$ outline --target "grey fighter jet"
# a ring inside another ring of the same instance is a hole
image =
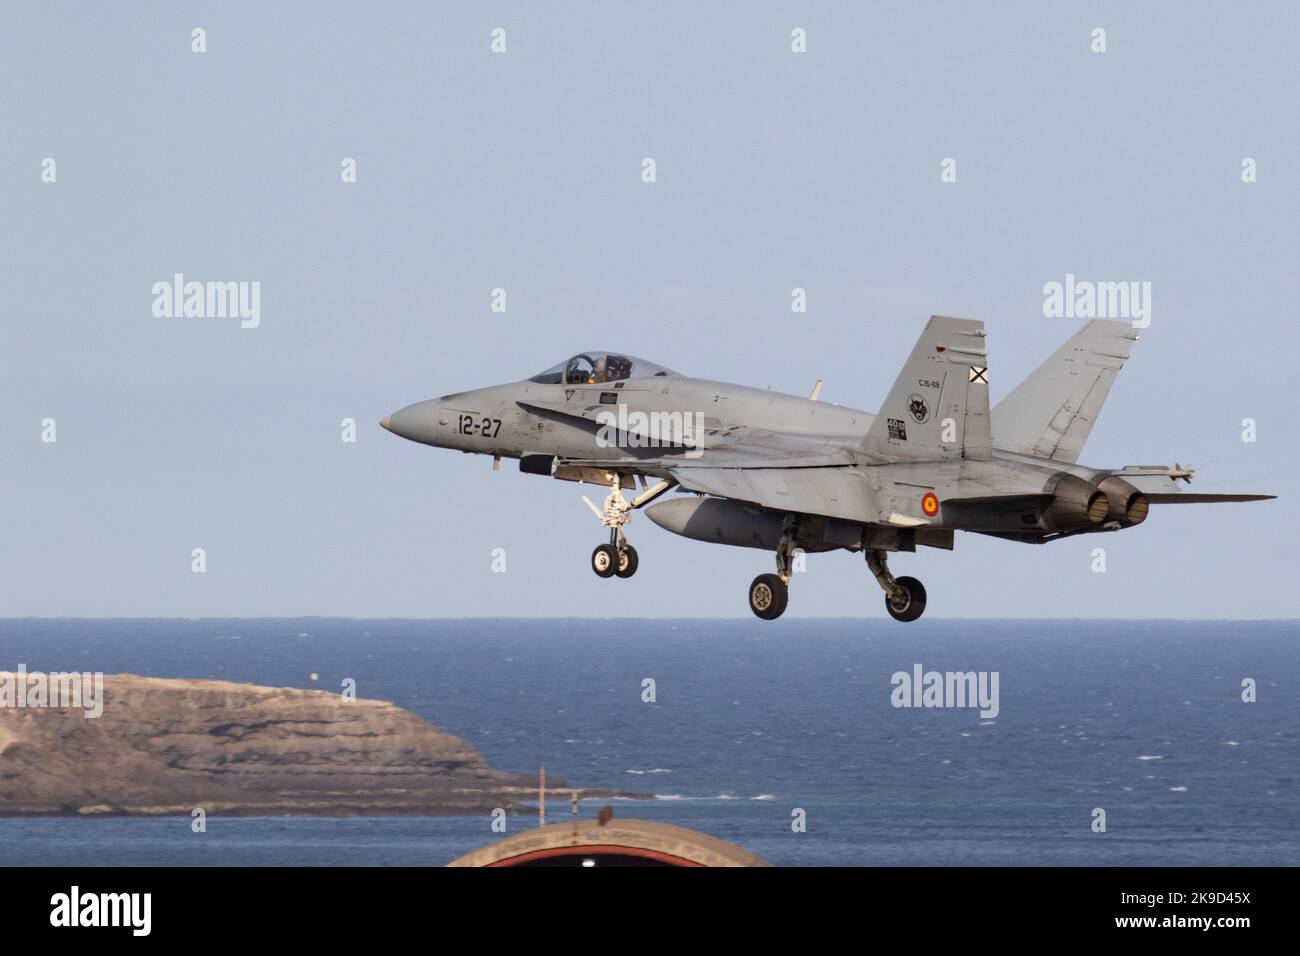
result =
[[[952,550],[956,530],[1039,544],[1074,535],[1117,531],[1142,524],[1152,505],[1262,500],[1275,496],[1256,494],[1200,494],[1180,489],[1178,482],[1191,483],[1193,468],[1152,464],[1099,469],[1078,464],[1078,457],[1116,376],[1138,337],[1129,322],[1091,320],[990,412],[986,332],[981,321],[937,316],[930,319],[877,415],[816,400],[820,385],[807,397],[694,378],[623,353],[587,351],[527,379],[415,403],[383,419],[383,428],[415,442],[501,458],[518,459],[522,473],[608,486],[603,508],[586,500],[609,533],[591,555],[592,570],[601,577],[632,577],[639,561],[624,532],[633,512],[642,508],[655,524],[688,538],[776,552],[776,572],[760,574],[749,586],[749,606],[759,618],[776,619],[786,610],[792,567],[802,552],[862,551],[893,619],[913,622],[925,611],[926,591],[917,579],[890,573],[887,556],[922,546]],[[689,494],[659,501],[670,490]]]

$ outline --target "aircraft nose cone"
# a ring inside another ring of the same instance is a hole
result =
[[[379,423],[381,427],[387,430],[391,431],[391,416],[385,416]]]
[[[408,406],[392,413],[381,420],[380,425],[391,433],[412,441],[433,445],[437,442],[440,408],[440,402],[436,400],[428,400]]]

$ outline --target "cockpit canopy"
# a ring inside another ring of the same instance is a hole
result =
[[[640,378],[669,376],[676,373],[654,363],[621,353],[591,351],[578,354],[567,360],[529,378],[529,381],[542,384],[598,384]]]

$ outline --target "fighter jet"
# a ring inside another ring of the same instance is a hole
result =
[[[690,377],[622,352],[586,351],[524,380],[416,402],[382,419],[384,429],[414,442],[466,452],[518,460],[524,474],[609,486],[602,508],[584,498],[609,533],[590,555],[597,576],[630,578],[639,560],[625,533],[634,512],[643,508],[656,525],[692,539],[775,552],[776,572],[759,574],[749,586],[749,605],[758,618],[776,619],[787,607],[792,568],[803,552],[859,551],[885,595],[885,609],[896,621],[915,621],[926,608],[926,590],[916,578],[891,574],[888,556],[925,547],[952,550],[957,530],[1037,545],[1076,535],[1121,531],[1144,523],[1152,505],[1252,501],[1273,498],[1263,494],[1202,494],[1181,490],[1195,472],[1178,464],[1097,468],[1077,463],[1085,442],[1137,335],[1129,322],[1091,320],[990,411],[990,367],[983,322],[935,315],[929,321],[877,414],[819,401],[820,381],[808,397]],[[658,501],[670,491],[686,494]]]

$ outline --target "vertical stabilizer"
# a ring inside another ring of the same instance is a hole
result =
[[[925,461],[963,458],[988,460],[991,456],[987,353],[984,327],[981,321],[940,316],[931,317],[862,443],[865,451],[885,459],[899,461]]]
[[[996,448],[1064,462],[1076,462],[1115,379],[1138,336],[1130,322],[1092,319],[998,404],[993,413],[993,437]]]

